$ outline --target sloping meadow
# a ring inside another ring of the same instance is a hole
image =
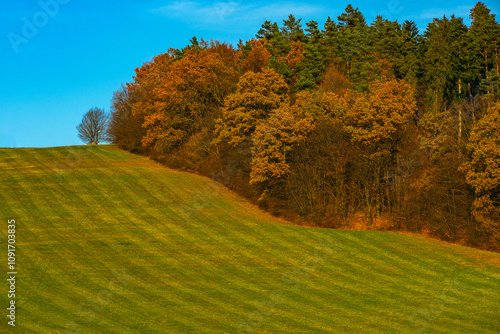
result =
[[[30,149],[0,149],[0,203],[3,277],[8,276],[7,258],[8,220],[16,221],[16,298],[7,297],[8,285],[0,296],[3,312],[1,328],[23,333],[379,333],[493,333],[500,329],[500,255],[407,235],[364,231],[342,231],[295,226],[274,218],[207,178],[168,169],[156,163],[109,146]],[[15,328],[8,324],[8,307],[11,300],[16,300]]]

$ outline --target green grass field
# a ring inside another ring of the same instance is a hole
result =
[[[19,333],[498,333],[500,329],[500,255],[408,235],[365,231],[341,231],[294,226],[274,218],[207,178],[168,169],[150,160],[127,153],[112,146],[36,149],[0,149],[0,192],[2,277],[7,277],[7,219],[16,219],[17,272],[16,291],[16,326],[13,331]],[[12,328],[7,324],[8,286],[6,282],[0,300],[3,311],[0,333]]]

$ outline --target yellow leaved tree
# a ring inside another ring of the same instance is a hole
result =
[[[393,141],[397,132],[403,128],[408,121],[411,114],[415,112],[416,108],[416,103],[411,86],[402,80],[391,80],[389,81],[375,81],[370,86],[370,91],[367,93],[362,93],[350,91],[344,95],[343,103],[346,109],[343,117],[343,122],[348,133],[352,136],[352,140],[367,146],[372,146],[379,145],[384,142]]]
[[[476,218],[490,234],[498,241],[500,240],[500,104],[498,103],[488,109],[486,115],[475,124],[470,135],[468,147],[470,154],[470,160],[463,164],[461,168],[466,174],[466,179],[469,185],[473,188],[475,195],[475,199],[473,205],[473,210]]]
[[[280,75],[273,70],[268,68],[258,73],[252,72],[248,72],[239,79],[236,92],[227,96],[222,111],[222,116],[217,122],[215,129],[215,144],[222,143],[226,143],[234,147],[236,147],[245,140],[249,139],[254,132],[259,121],[267,119],[272,110],[276,109],[288,100],[288,86]]]
[[[284,104],[279,108],[272,111],[268,119],[259,123],[256,128],[253,138],[253,146],[252,150],[253,156],[251,163],[252,168],[250,176],[250,183],[259,183],[274,179],[278,179],[289,173],[289,165],[287,160],[287,156],[294,147],[300,144],[313,129],[313,117],[307,113],[297,104],[290,106]]]

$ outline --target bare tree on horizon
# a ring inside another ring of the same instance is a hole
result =
[[[78,135],[81,140],[88,145],[94,144],[97,145],[103,141],[108,141],[107,135],[107,131],[109,116],[103,109],[97,107],[93,107],[84,115],[82,121],[77,127],[79,133]]]

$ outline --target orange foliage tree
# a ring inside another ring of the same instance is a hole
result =
[[[261,73],[249,72],[242,76],[238,83],[236,92],[227,96],[222,112],[222,116],[217,122],[215,129],[215,144],[224,142],[234,147],[250,137],[254,132],[259,120],[265,120],[272,110],[277,108],[288,100],[288,86],[280,75],[271,69],[264,69]]]
[[[250,71],[255,72],[261,72],[263,68],[267,66],[268,62],[271,57],[271,53],[266,49],[265,44],[265,40],[261,40],[251,39],[249,42],[252,48],[250,52],[242,62],[243,68],[246,72]]]
[[[352,161],[353,169],[350,173],[351,185],[361,193],[359,205],[364,211],[368,221],[379,215],[385,206],[390,205],[392,200],[389,198],[390,186],[384,179],[388,175],[399,175],[397,160],[402,149],[400,140],[412,114],[417,109],[411,86],[400,80],[392,80],[390,81],[376,81],[371,84],[369,92],[348,91],[342,96],[332,93],[325,93],[323,105],[326,113],[339,122],[352,144],[352,153],[358,157]]]
[[[143,127],[148,130],[142,141],[143,145],[147,147],[153,147],[157,153],[162,154],[181,144],[194,133],[200,130],[207,117],[222,106],[225,96],[234,90],[239,74],[236,67],[236,51],[230,46],[216,42],[209,43],[202,41],[201,46],[186,50],[185,54],[181,57],[173,50],[166,54],[159,55],[136,71],[136,75],[134,83],[130,85],[130,89],[152,87],[145,90],[144,98],[134,105],[134,112],[144,116],[144,122]]]
[[[313,129],[313,117],[300,108],[298,104],[291,106],[284,104],[280,107],[273,110],[266,121],[261,122],[257,125],[253,139],[253,146],[252,150],[253,156],[251,163],[252,168],[250,176],[250,183],[259,183],[274,179],[278,179],[289,173],[289,164],[287,160],[287,155],[295,146],[300,144]]]
[[[404,80],[392,80],[388,81],[375,81],[370,86],[370,90],[368,93],[350,92],[346,93],[339,102],[343,112],[341,116],[346,131],[352,136],[352,140],[368,146],[372,146],[392,140],[395,134],[405,126],[411,115],[416,109],[416,102],[413,95],[412,88]]]
[[[321,83],[319,87],[326,91],[335,93],[339,95],[343,95],[348,90],[352,89],[352,84],[346,76],[339,68],[336,64],[332,63],[327,67]]]

